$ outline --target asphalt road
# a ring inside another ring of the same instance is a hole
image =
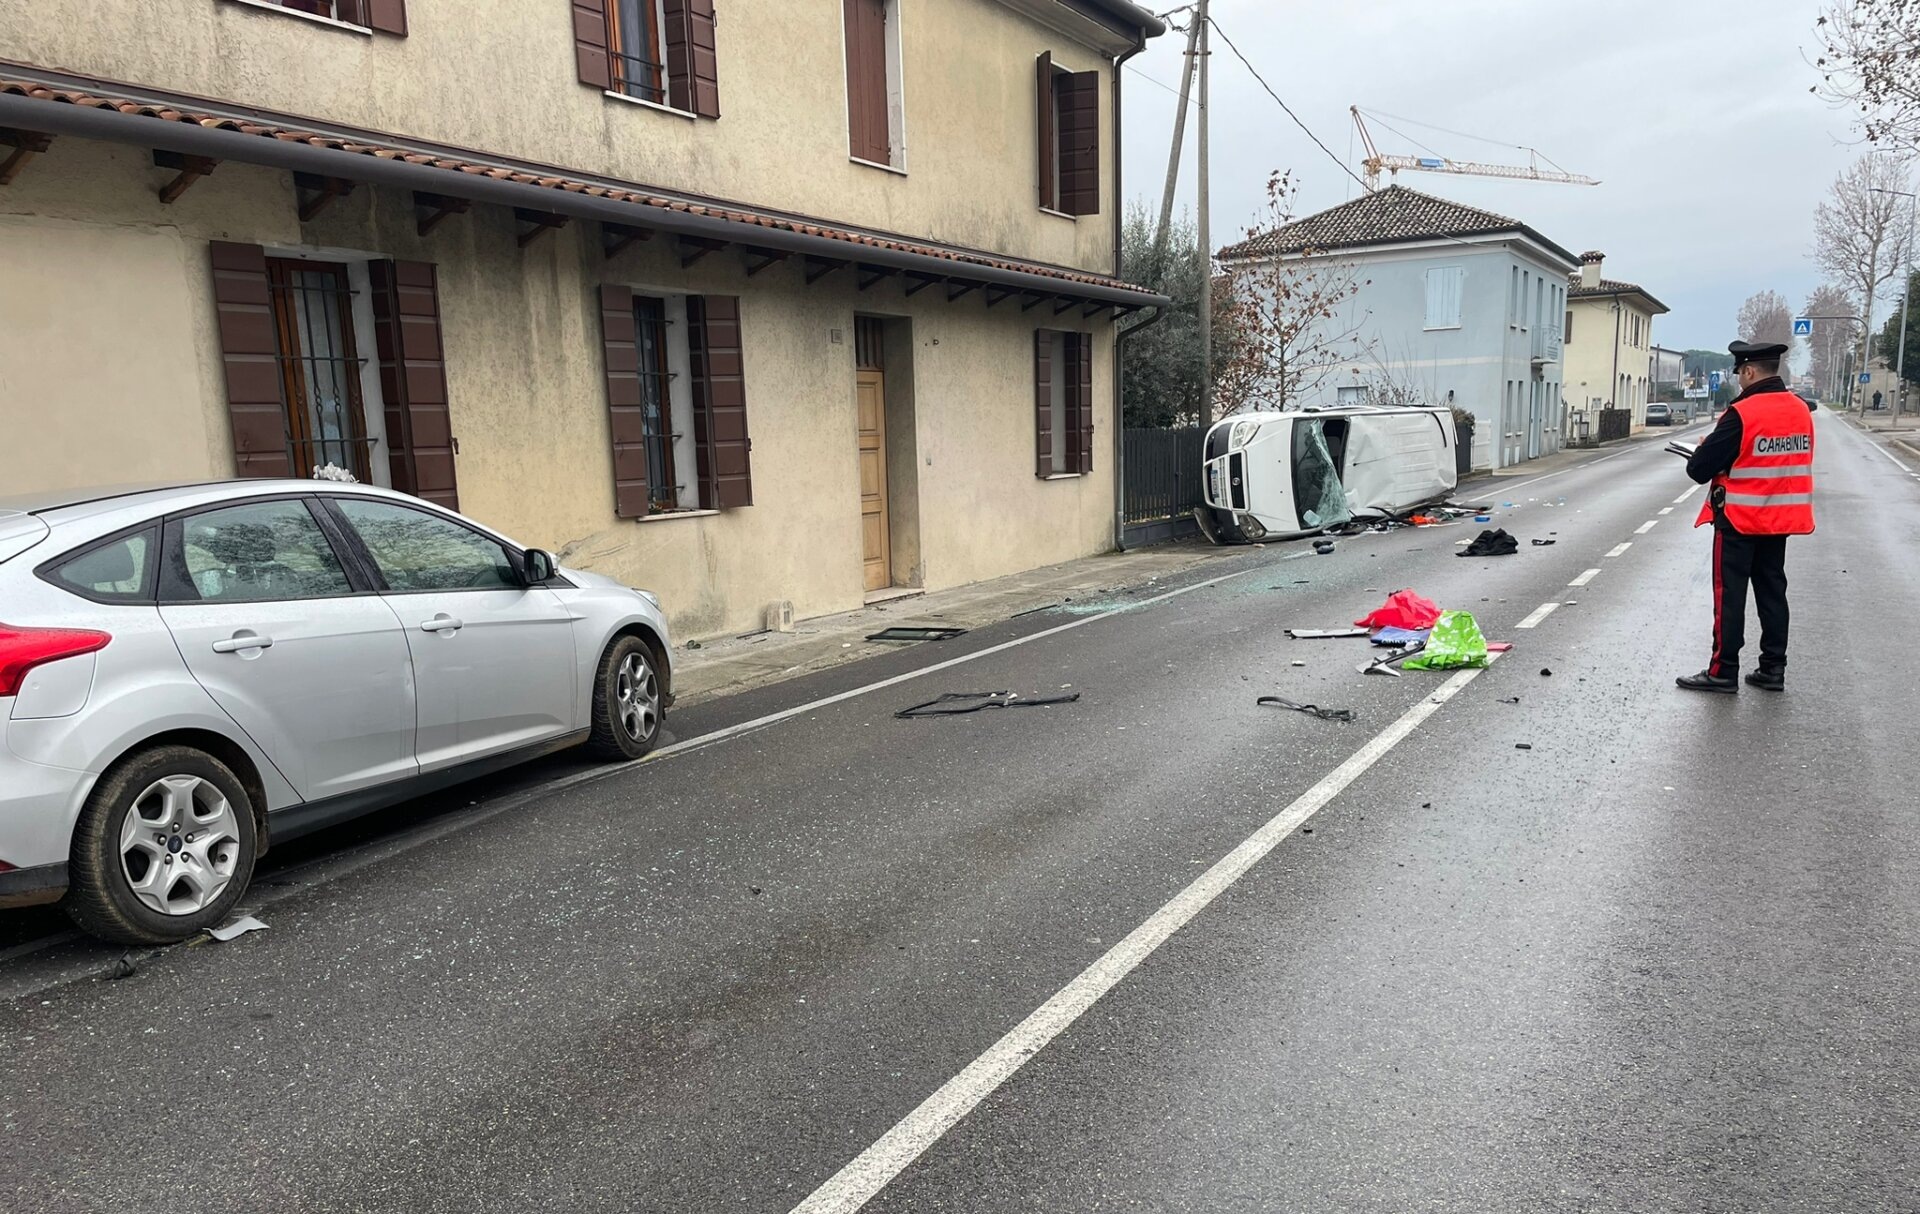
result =
[[[39,1210],[809,1211],[1909,1210],[1920,1200],[1920,812],[1912,761],[1920,666],[1907,624],[1920,594],[1920,476],[1823,414],[1819,533],[1789,546],[1795,617],[1788,694],[1699,698],[1671,686],[1707,661],[1708,543],[1675,458],[1641,445],[1541,481],[1494,487],[1497,520],[1524,542],[1511,558],[1458,558],[1468,527],[1358,536],[1324,558],[1281,544],[1219,561],[1190,579],[1019,621],[678,713],[677,753],[612,775],[556,762],[280,852],[252,900],[269,931],[138,958],[132,977],[100,977],[111,956],[30,915],[0,925],[0,1208]],[[1402,585],[1469,611],[1515,651],[1478,676],[1362,677],[1363,641],[1288,641],[1285,627],[1343,625]],[[893,710],[948,690],[1079,691],[1078,704],[898,721]],[[1267,693],[1356,711],[1350,725],[1254,706]],[[973,653],[971,661],[856,695],[870,684]]]

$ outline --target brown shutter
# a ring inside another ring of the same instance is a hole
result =
[[[747,424],[738,297],[710,295],[688,297],[688,336],[698,469],[702,508],[726,509],[751,505],[750,440]]]
[[[713,0],[664,0],[666,57],[669,80],[669,105],[712,119],[720,116]]]
[[[1060,110],[1060,210],[1073,215],[1097,214],[1100,208],[1099,127],[1099,72],[1063,74],[1056,82]]]
[[[1094,420],[1092,387],[1093,345],[1090,333],[1070,334],[1068,340],[1073,372],[1068,378],[1069,408],[1077,442],[1077,461],[1074,470],[1083,474],[1091,472],[1093,467]]]
[[[875,163],[891,165],[886,56],[885,0],[843,0],[847,65],[847,89],[849,113],[850,152],[854,157]]]
[[[649,512],[650,498],[644,416],[639,385],[633,294],[628,287],[610,284],[600,287],[600,304],[603,328],[604,366],[608,398],[616,512],[620,518],[641,518]]]
[[[1051,331],[1039,328],[1034,335],[1035,422],[1036,428],[1036,475],[1043,478],[1053,475],[1051,422],[1052,405]]]
[[[437,295],[437,272],[431,263],[377,260],[369,265],[392,487],[451,509],[458,509],[455,467]]]
[[[404,0],[364,0],[368,25],[374,30],[405,37],[408,32]]]
[[[295,476],[291,458],[277,334],[264,250],[259,246],[215,241],[210,243],[213,288],[231,424],[236,473],[240,478]]]
[[[606,90],[612,87],[610,40],[605,0],[573,0],[572,10],[578,77],[581,82]]]
[[[1037,126],[1039,206],[1046,209],[1056,209],[1055,184],[1056,153],[1055,146],[1055,109],[1054,72],[1050,52],[1044,52],[1036,59],[1037,101]]]

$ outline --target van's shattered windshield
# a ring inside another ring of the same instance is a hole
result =
[[[1325,421],[1319,418],[1296,418],[1293,427],[1292,476],[1300,526],[1308,530],[1337,526],[1350,521],[1352,514],[1342,482],[1340,470],[1329,449],[1325,433]]]

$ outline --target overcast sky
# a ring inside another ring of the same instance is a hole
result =
[[[1508,149],[1387,120],[1441,156],[1524,164],[1515,144],[1537,147],[1564,169],[1601,179],[1595,188],[1403,171],[1402,185],[1518,218],[1574,253],[1600,249],[1607,277],[1639,283],[1673,310],[1655,321],[1654,340],[1662,346],[1725,348],[1742,301],[1755,290],[1779,289],[1797,311],[1820,277],[1811,259],[1812,212],[1839,168],[1862,153],[1847,116],[1811,94],[1816,0],[1578,0],[1557,4],[1521,0],[1212,0],[1214,21],[1326,145],[1358,172],[1359,152],[1347,107],[1398,115],[1509,144]],[[1212,62],[1212,237],[1216,249],[1240,235],[1263,201],[1265,180],[1274,168],[1292,168],[1301,186],[1296,212],[1302,215],[1344,202],[1361,188],[1294,126],[1218,39]],[[1124,164],[1128,198],[1159,205],[1185,38],[1172,30],[1127,64]],[[1190,123],[1176,207],[1194,206],[1194,128]],[[1394,133],[1375,128],[1381,153],[1426,154]]]

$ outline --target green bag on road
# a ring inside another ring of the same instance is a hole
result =
[[[1490,658],[1487,643],[1472,615],[1467,611],[1446,610],[1436,623],[1422,651],[1402,664],[1404,669],[1438,670],[1488,666]]]

